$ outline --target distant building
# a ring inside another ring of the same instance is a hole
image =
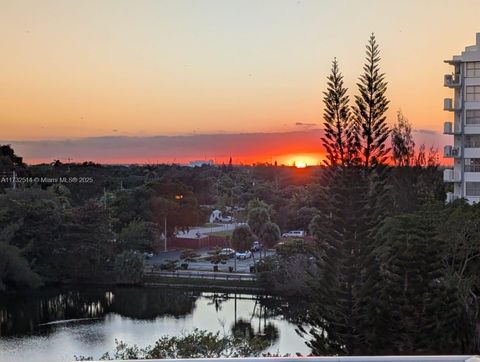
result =
[[[219,222],[232,222],[233,220],[234,219],[230,216],[223,216],[222,212],[220,210],[216,209],[217,210],[213,210],[210,216],[210,220],[209,218],[210,223]]]
[[[209,161],[203,160],[197,160],[189,162],[188,166],[191,167],[201,167],[205,165],[212,166],[210,165],[214,165],[214,161],[212,160],[207,160]]]
[[[476,45],[466,47],[462,53],[445,62],[453,66],[453,72],[444,76],[444,86],[453,89],[454,97],[444,99],[444,110],[452,114],[453,121],[444,122],[444,134],[453,135],[453,145],[447,145],[444,149],[444,157],[453,159],[454,164],[453,169],[445,169],[443,177],[445,182],[453,183],[454,191],[447,193],[447,202],[451,202],[456,199],[461,198],[467,199],[469,203],[480,202],[480,197],[480,33],[476,33]]]

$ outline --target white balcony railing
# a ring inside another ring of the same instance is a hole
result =
[[[447,74],[445,75],[444,76],[444,86],[452,88],[461,86],[461,79],[460,74]]]
[[[467,355],[463,356],[457,355],[445,355],[441,356],[427,355],[411,355],[409,356],[357,356],[341,357],[337,356],[331,357],[267,357],[245,358],[216,358],[186,359],[149,359],[148,362],[233,362],[231,361],[240,362],[480,362],[480,357],[473,355]],[[135,360],[138,361],[148,361],[146,360]]]
[[[452,192],[447,192],[446,195],[446,203],[450,203],[455,201],[456,200],[460,198]]]
[[[461,133],[460,126],[460,124],[447,121],[448,122],[444,122],[444,131],[443,133],[448,135],[459,134]]]
[[[445,169],[443,173],[443,178],[444,182],[460,182],[461,180],[460,173],[452,169]]]
[[[444,147],[444,157],[447,158],[456,158],[461,157],[461,149],[460,147],[456,147],[449,145],[448,145]]]
[[[461,108],[458,104],[454,104],[454,103],[453,99],[449,98],[445,98],[444,101],[444,110],[447,111],[457,111],[461,110]]]

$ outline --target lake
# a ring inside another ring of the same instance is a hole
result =
[[[277,298],[251,294],[218,293],[175,289],[118,287],[113,288],[95,287],[81,288],[48,288],[36,291],[30,294],[0,294],[0,362],[23,361],[65,361],[74,360],[75,355],[90,356],[98,359],[103,353],[113,350],[116,339],[143,347],[154,342],[163,335],[180,335],[196,328],[215,332],[230,333],[235,325],[244,327],[250,325],[254,333],[262,334],[267,331],[272,335],[270,347],[266,351],[272,352],[309,354],[310,350],[305,344],[305,340],[295,332],[296,324],[284,315],[280,306],[286,304]]]

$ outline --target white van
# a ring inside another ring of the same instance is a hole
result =
[[[301,230],[293,230],[282,234],[282,237],[305,237],[305,231]]]

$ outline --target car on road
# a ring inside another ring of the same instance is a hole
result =
[[[234,249],[228,248],[223,248],[219,253],[219,255],[223,256],[227,256],[231,258],[235,256],[236,255],[236,251]]]
[[[301,230],[292,230],[282,234],[282,237],[287,237],[285,238],[294,237],[305,237],[305,231]]]
[[[256,252],[261,250],[262,248],[262,244],[258,241],[254,241],[256,242],[253,242],[251,247],[250,250],[252,252]]]
[[[247,250],[248,251],[238,252],[236,254],[236,258],[242,260],[248,259],[252,257],[252,252]]]

